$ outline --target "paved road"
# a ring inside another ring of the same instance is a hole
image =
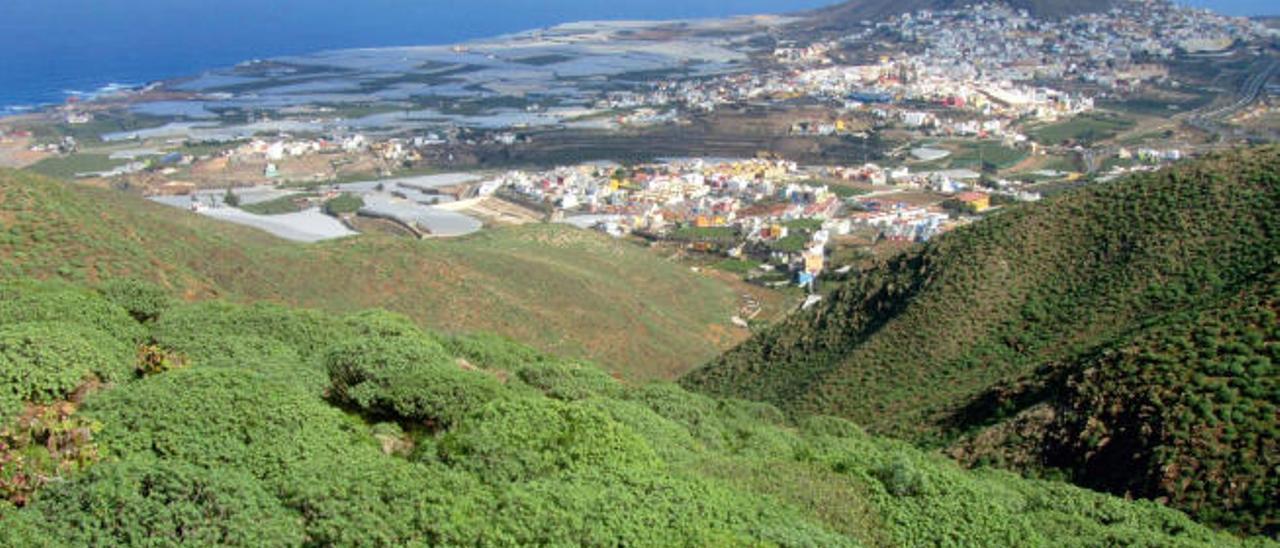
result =
[[[1222,122],[1250,106],[1264,96],[1267,82],[1280,73],[1280,62],[1269,58],[1258,61],[1254,66],[1258,69],[1242,82],[1236,93],[1236,100],[1228,104],[1207,110],[1176,115],[1170,118],[1169,123],[1155,129],[1158,130],[1162,127],[1173,127],[1183,123],[1209,133],[1216,133],[1220,131]],[[1102,161],[1115,155],[1120,147],[1116,145],[1106,145],[1090,148],[1081,153],[1087,173],[1094,173],[1101,165]],[[1214,144],[1204,148],[1217,148]]]
[[[1261,66],[1259,70],[1245,79],[1237,93],[1237,100],[1229,104],[1210,110],[1202,112],[1188,120],[1189,124],[1206,131],[1213,131],[1217,129],[1221,121],[1233,116],[1256,101],[1264,94],[1266,83],[1280,71],[1280,63],[1273,59],[1268,59],[1258,62]]]

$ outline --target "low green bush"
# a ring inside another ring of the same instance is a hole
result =
[[[128,390],[111,390],[91,397],[81,411],[104,426],[97,437],[115,457],[148,457],[182,461],[210,468],[242,470],[262,479],[275,480],[323,455],[344,455],[360,442],[374,443],[366,431],[341,412],[292,382],[273,379],[249,370],[230,368],[203,368],[195,366],[145,378],[130,385]]]
[[[95,376],[105,382],[117,382],[129,379],[133,371],[133,350],[96,329],[70,324],[43,322],[34,322],[0,326],[0,389],[8,401],[27,401],[44,404],[65,398],[84,382]]]
[[[524,366],[555,361],[551,356],[501,336],[487,333],[470,333],[470,334],[441,337],[440,342],[450,353],[466,360],[476,367],[513,372]]]
[[[99,293],[108,301],[117,305],[126,310],[136,320],[143,323],[155,320],[175,302],[167,290],[154,284],[134,279],[115,279],[107,282],[98,288]]]
[[[286,508],[250,476],[235,470],[210,470],[178,462],[147,460],[127,460],[97,466],[70,482],[47,489],[26,512],[43,520],[37,531],[9,528],[0,526],[0,544],[11,546],[51,545],[108,546],[126,545],[137,546],[300,546],[305,540],[300,515]]]
[[[125,309],[86,289],[54,283],[26,283],[0,285],[0,324],[32,322],[63,322],[80,324],[93,327],[122,342],[139,343],[145,336],[145,329],[135,321]]]
[[[622,474],[651,470],[660,465],[660,461],[642,438],[598,409],[581,403],[565,403],[544,398],[508,398],[492,402],[477,413],[468,417],[442,439],[440,449],[444,461],[470,471],[492,484],[526,481],[563,472],[596,467]]]
[[[186,342],[193,339],[204,341],[236,336],[252,337],[276,340],[290,347],[303,359],[309,359],[319,355],[328,346],[349,336],[352,330],[341,319],[314,310],[292,309],[272,304],[261,303],[245,306],[217,301],[211,301],[176,306],[162,314],[155,324],[153,330],[156,341],[170,348],[181,348],[190,344]]]
[[[569,362],[548,362],[522,366],[517,373],[518,378],[525,383],[541,391],[549,397],[567,401],[580,400],[595,397],[621,397],[625,391],[623,385],[596,366]]]
[[[326,213],[335,216],[347,215],[356,213],[365,205],[363,200],[357,195],[349,193],[344,193],[325,202],[323,207]]]
[[[434,429],[446,428],[501,394],[505,389],[497,379],[486,373],[464,370],[433,340],[424,336],[399,336],[395,337],[354,337],[330,348],[324,358],[331,382],[331,397],[336,401],[375,417],[389,417],[412,422]]]

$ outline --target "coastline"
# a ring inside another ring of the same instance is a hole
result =
[[[620,28],[675,24],[698,24],[719,21],[788,18],[808,11],[788,9],[784,11],[683,18],[648,18],[626,17],[615,19],[589,18],[565,21],[549,25],[520,28],[505,32],[481,33],[459,40],[430,40],[415,42],[391,42],[374,46],[332,47],[318,47],[299,52],[272,53],[242,59],[229,63],[221,61],[199,64],[186,74],[158,74],[154,77],[121,81],[119,75],[101,78],[105,83],[77,83],[68,88],[66,83],[50,86],[43,98],[25,102],[19,99],[0,97],[0,118],[29,113],[36,113],[66,104],[71,99],[90,102],[119,94],[137,92],[151,86],[172,86],[211,72],[226,71],[243,64],[259,61],[304,58],[343,52],[447,47],[457,45],[465,46],[477,43],[496,43],[554,29],[564,29],[598,27]]]

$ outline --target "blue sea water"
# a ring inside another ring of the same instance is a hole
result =
[[[0,115],[9,107],[62,102],[69,94],[90,93],[110,84],[139,85],[158,80],[191,75],[206,69],[229,66],[244,60],[341,48],[451,43],[585,19],[679,19],[762,13],[784,13],[819,7],[839,0],[0,0]],[[1181,0],[1234,15],[1277,14],[1279,5],[1273,0]]]
[[[191,75],[207,69],[228,66],[245,60],[342,48],[451,43],[585,19],[679,19],[762,13],[784,13],[818,7],[835,0],[231,0],[0,0],[0,114],[7,108],[62,102],[71,94],[91,93],[111,84],[139,85],[158,80]]]

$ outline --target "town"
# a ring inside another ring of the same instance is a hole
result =
[[[926,241],[1004,207],[1245,142],[1276,139],[1280,107],[1274,99],[1278,31],[1262,23],[1155,0],[1124,2],[1110,11],[1043,20],[1003,5],[985,3],[945,10],[925,10],[814,31],[795,28],[785,17],[651,25],[660,38],[638,38],[630,25],[602,23],[571,25],[453,46],[387,52],[421,57],[399,77],[380,71],[359,86],[362,94],[317,94],[327,75],[356,71],[357,59],[341,52],[282,60],[255,61],[190,79],[126,89],[33,114],[0,119],[0,163],[114,188],[305,242],[375,231],[418,237],[453,237],[508,223],[565,222],[672,252],[697,267],[719,267],[762,285],[808,289],[882,250]],[[331,201],[356,198],[359,204],[334,216]],[[677,43],[688,55],[673,57],[666,52]],[[723,39],[728,30],[751,39]]]

